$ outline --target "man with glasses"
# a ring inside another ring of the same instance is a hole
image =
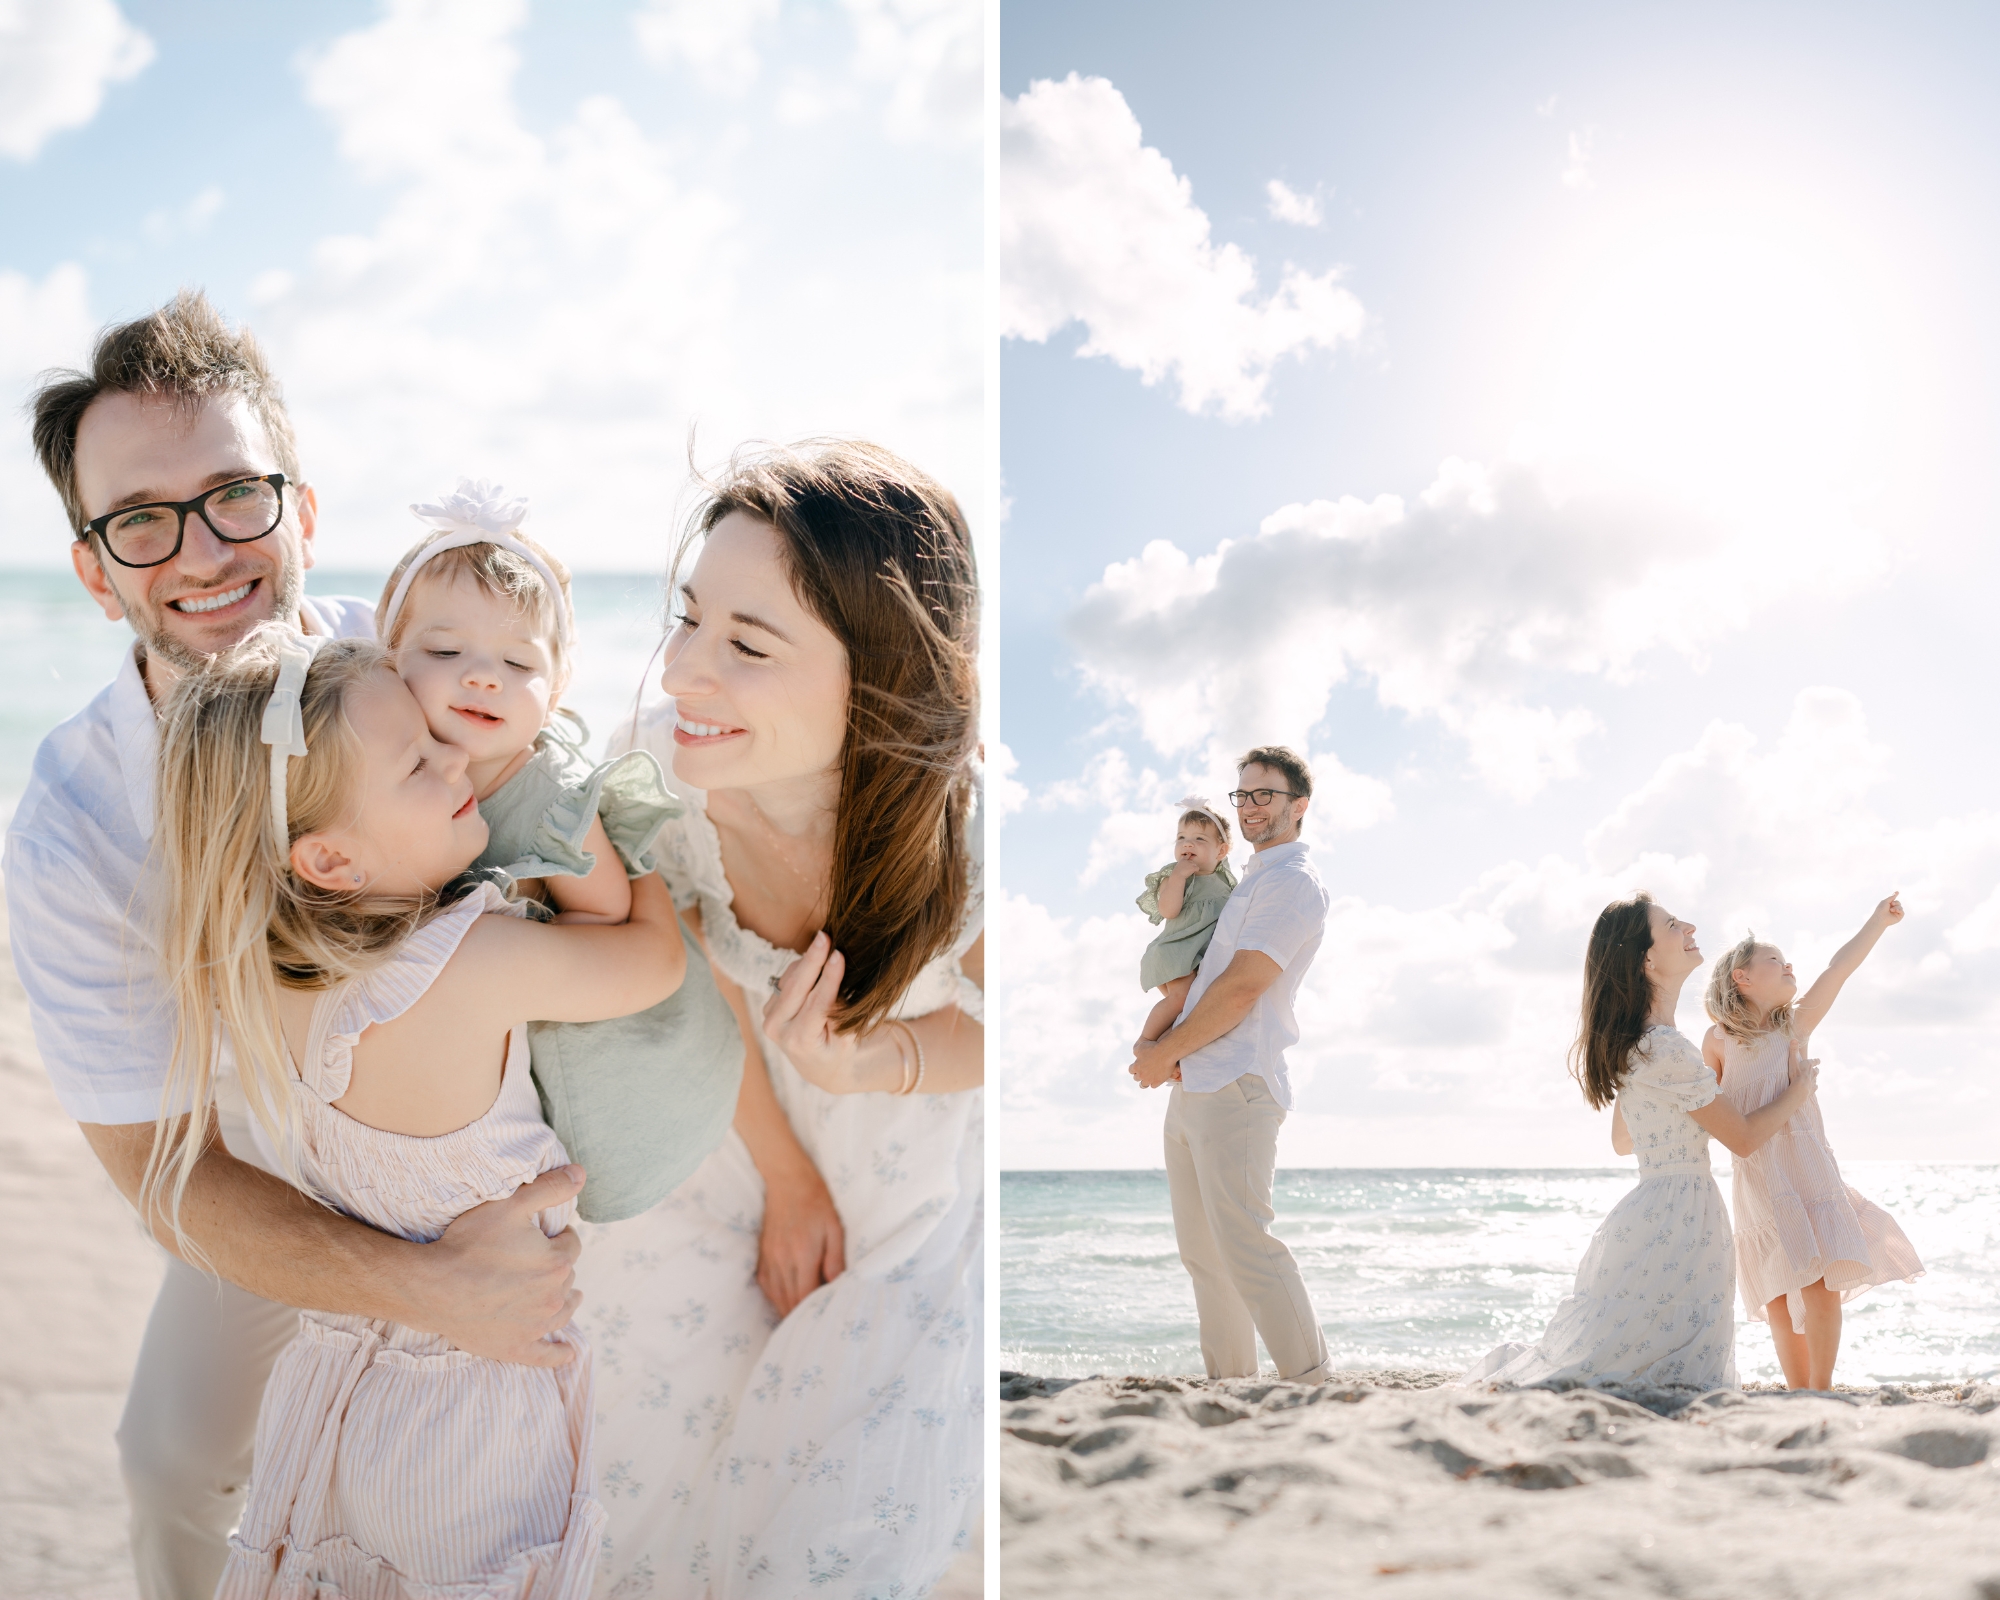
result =
[[[302,480],[289,417],[255,338],[228,325],[199,293],[184,293],[158,312],[101,334],[88,372],[54,374],[35,395],[33,441],[76,535],[70,551],[79,580],[111,621],[125,620],[138,638],[111,685],[44,740],[6,836],[4,866],[12,951],[43,1059],[59,1098],[120,1190],[136,1205],[158,1117],[186,1110],[160,1103],[175,1032],[150,939],[147,876],[158,704],[175,679],[275,617],[322,635],[373,635],[367,603],[303,595],[317,528],[317,497]],[[575,1236],[546,1240],[531,1215],[576,1193],[576,1169],[561,1169],[459,1219],[434,1246],[411,1245],[325,1209],[283,1183],[232,1074],[217,1084],[216,1132],[187,1189],[182,1218],[217,1277],[170,1255],[117,1435],[132,1508],[132,1544],[140,1592],[148,1600],[212,1595],[248,1474],[257,1409],[272,1361],[297,1330],[297,1306],[379,1317],[440,1334],[478,1354],[549,1366],[568,1354],[540,1338],[570,1318]],[[171,1228],[154,1227],[171,1252]]]
[[[1256,1377],[1257,1337],[1260,1333],[1282,1379],[1318,1382],[1328,1374],[1328,1350],[1293,1256],[1270,1232],[1277,1133],[1292,1102],[1284,1053],[1300,1036],[1293,1008],[1297,989],[1321,942],[1329,901],[1299,833],[1312,790],[1308,766],[1283,745],[1253,749],[1239,763],[1239,787],[1228,795],[1255,855],[1223,907],[1179,1020],[1155,1042],[1138,1042],[1130,1074],[1145,1088],[1173,1082],[1164,1130],[1165,1155],[1179,1254],[1193,1281],[1204,1364],[1210,1377]]]

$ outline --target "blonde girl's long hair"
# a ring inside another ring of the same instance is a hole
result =
[[[318,649],[301,692],[303,726],[310,754],[288,763],[288,849],[279,850],[271,818],[270,747],[261,741],[263,715],[277,678],[279,626],[266,625],[233,649],[180,679],[167,698],[160,725],[153,860],[160,952],[176,1017],[175,1042],[142,1190],[142,1215],[169,1222],[181,1253],[200,1264],[200,1253],[181,1229],[181,1204],[194,1169],[213,1134],[211,1115],[219,1051],[226,1035],[251,1112],[271,1136],[292,1181],[298,1186],[299,1117],[277,1005],[279,988],[322,990],[380,966],[436,906],[436,897],[388,901],[326,891],[291,871],[289,841],[351,821],[363,753],[345,714],[349,695],[376,673],[392,670],[388,652],[372,639],[335,639]]]
[[[1767,1017],[1760,1017],[1754,1006],[1734,982],[1734,973],[1750,965],[1759,950],[1770,947],[1760,944],[1752,931],[1714,963],[1704,997],[1704,1008],[1711,1019],[1723,1033],[1747,1044],[1774,1030],[1789,1034],[1792,1015],[1792,1003],[1788,1001],[1773,1009]]]

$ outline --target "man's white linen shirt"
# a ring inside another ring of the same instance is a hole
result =
[[[143,890],[153,828],[157,719],[139,667],[136,642],[111,684],[43,740],[5,838],[4,870],[11,953],[27,999],[39,1053],[64,1110],[80,1123],[149,1124],[159,1115],[176,1023],[163,983]],[[372,607],[360,600],[309,596],[301,602],[309,630],[337,637],[374,636]]]
[[[1180,1017],[1189,1017],[1212,982],[1242,950],[1262,953],[1281,967],[1280,975],[1258,998],[1246,1017],[1226,1034],[1180,1060],[1181,1086],[1186,1092],[1216,1092],[1248,1074],[1262,1076],[1280,1107],[1290,1110],[1292,1102],[1284,1052],[1300,1038],[1294,1011],[1295,994],[1321,943],[1330,897],[1309,859],[1307,844],[1299,839],[1255,852],[1236,888],[1225,901]]]

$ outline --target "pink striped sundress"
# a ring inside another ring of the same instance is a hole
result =
[[[592,1481],[592,1364],[586,1339],[573,1324],[555,1336],[577,1348],[577,1360],[561,1369],[530,1368],[476,1357],[431,1334],[360,1316],[304,1311],[298,1338],[280,1355],[263,1396],[247,1501],[216,1598],[223,1600],[583,1600],[591,1588],[605,1519]],[[365,1029],[407,1012],[439,974],[480,915],[511,910],[496,888],[484,886],[416,932],[385,968],[327,993],[314,1008],[304,1063],[295,1063],[303,1128],[302,1175],[325,1200],[377,1228],[417,1242],[434,1242],[455,1217],[565,1162],[564,1149],[542,1120],[523,1027],[510,1034],[499,1095],[481,1118],[447,1135],[425,1138],[387,1133],[356,1121],[331,1106],[350,1082],[353,1046]],[[572,1205],[540,1216],[551,1237],[570,1223]]]

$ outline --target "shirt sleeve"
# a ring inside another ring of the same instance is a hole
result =
[[[5,846],[4,868],[10,950],[27,1000],[38,1052],[63,1109],[78,1122],[116,1125],[153,1121],[159,1115],[174,1033],[172,1011],[159,987],[157,950],[138,908],[112,904],[99,885],[64,854],[32,839],[10,835]]]
[[[1280,969],[1288,969],[1304,947],[1323,929],[1326,913],[1325,897],[1312,880],[1302,874],[1286,873],[1256,887],[1236,935],[1235,951],[1258,951],[1276,962]]]

